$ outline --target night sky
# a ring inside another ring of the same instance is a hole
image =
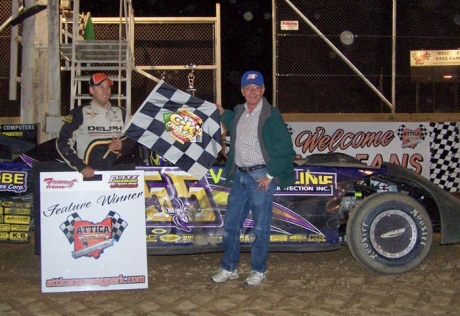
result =
[[[246,70],[253,69],[261,71],[265,78],[266,90],[265,95],[271,101],[272,44],[271,33],[272,18],[271,13],[271,0],[220,0],[221,15],[222,65],[222,99],[225,107],[230,107],[243,101],[238,85],[241,76]],[[215,16],[215,9],[216,1],[208,0],[132,0],[135,17],[151,16],[160,17],[203,16]],[[91,12],[92,16],[97,17],[110,16],[115,17],[119,16],[119,1],[107,0],[81,2],[80,12]]]

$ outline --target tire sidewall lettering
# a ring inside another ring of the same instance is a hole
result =
[[[425,246],[426,244],[427,237],[428,233],[428,230],[426,226],[425,222],[417,209],[413,209],[410,213],[418,224],[418,228],[420,236],[419,237],[419,243]]]
[[[369,224],[368,226],[365,221],[362,224],[362,245],[364,249],[368,256],[372,259],[377,259],[378,257],[377,253],[374,251],[368,236],[369,236],[368,231]]]

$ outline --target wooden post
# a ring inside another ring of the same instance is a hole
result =
[[[35,60],[35,19],[35,15],[23,21],[23,29],[21,41],[22,45],[22,61],[21,84],[21,124],[31,124],[36,123],[35,117],[36,119],[34,96]],[[35,0],[24,0],[24,8],[32,7],[35,4]]]
[[[23,21],[22,44],[23,53],[22,60],[21,87],[21,124],[39,124],[39,141],[40,143],[49,139],[49,135],[45,131],[46,118],[50,110],[50,91],[53,90],[53,104],[56,103],[55,93],[60,93],[60,88],[54,84],[52,87],[49,83],[50,73],[54,70],[50,68],[49,57],[48,38],[49,26],[48,17],[49,13],[48,9],[27,18]],[[36,0],[25,0],[24,5],[25,9],[36,5]],[[40,4],[47,4],[49,0],[42,0]],[[55,112],[55,104],[51,110]],[[54,29],[60,30],[56,26]],[[59,57],[57,60],[59,64]]]
[[[11,50],[10,59],[10,70],[9,91],[9,100],[17,100],[17,80],[18,74],[17,76],[18,64],[18,40],[19,28],[16,24],[16,26],[12,26],[11,32],[10,45]],[[12,17],[17,17],[19,12],[19,1],[12,0]]]
[[[48,65],[49,63],[48,72],[48,104],[49,106],[46,118],[45,132],[47,133],[46,138],[49,139],[56,137],[61,124],[61,93],[60,70],[60,32],[59,1],[48,1]]]

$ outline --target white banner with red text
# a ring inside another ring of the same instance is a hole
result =
[[[364,163],[371,166],[380,166],[383,161],[394,163],[408,168],[438,184],[445,189],[454,192],[458,191],[460,187],[459,176],[460,171],[458,150],[459,144],[459,124],[455,122],[440,123],[430,122],[306,122],[287,122],[292,135],[295,150],[297,154],[303,157],[316,153],[339,152],[355,157]]]
[[[92,181],[83,181],[82,175],[77,172],[40,172],[40,207],[42,292],[94,291],[148,288],[147,257],[145,243],[145,216],[144,175],[143,171],[131,170],[129,171],[112,171],[98,172]]]

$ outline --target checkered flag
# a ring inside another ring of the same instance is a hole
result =
[[[122,234],[128,225],[128,223],[121,218],[119,214],[113,211],[109,211],[109,212],[106,218],[111,218],[112,222],[112,238],[113,238],[118,242]]]
[[[81,221],[81,219],[78,214],[79,213],[72,213],[72,214],[68,216],[66,221],[63,222],[60,226],[60,228],[63,232],[71,245],[74,241],[74,237],[73,239],[74,233],[74,223],[77,221]]]
[[[458,156],[460,139],[459,137],[460,131],[457,122],[433,122],[429,124],[432,129],[431,134],[432,138],[431,151],[431,156],[430,179],[433,183],[437,184],[442,188],[451,192],[456,192],[460,191],[460,162]]]
[[[219,114],[215,105],[195,97],[167,84],[161,79],[125,128],[122,134],[144,145],[165,158],[186,172],[199,179],[204,176],[213,164],[221,148],[221,131]]]

